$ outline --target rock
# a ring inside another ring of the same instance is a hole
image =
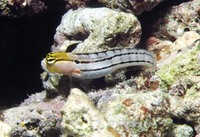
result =
[[[55,37],[54,35],[55,42],[52,48],[52,52],[59,51],[74,52],[79,53],[96,52],[103,51],[116,48],[133,48],[139,42],[141,33],[141,27],[139,22],[135,16],[131,14],[117,11],[106,8],[80,8],[76,10],[69,10],[63,17],[60,25],[57,27]],[[46,90],[50,96],[55,93],[63,92],[63,89],[70,89],[64,85],[68,85],[69,81],[66,77],[64,78],[60,75],[54,75],[43,73],[41,77],[43,81],[43,85]]]
[[[42,79],[43,86],[46,92],[46,97],[49,98],[53,98],[59,94],[61,94],[65,96],[67,96],[69,94],[70,86],[72,82],[73,81],[70,81],[69,77],[60,75],[61,74],[48,74],[47,72],[43,72],[41,75],[41,79]]]
[[[1,117],[3,122],[8,123],[12,128],[11,136],[45,136],[52,137],[62,135],[63,137],[70,136],[78,137],[85,136],[109,137],[144,136],[156,136],[163,137],[167,135],[172,136],[181,136],[184,134],[190,136],[200,133],[200,116],[199,112],[200,102],[200,80],[199,71],[200,73],[199,58],[200,42],[198,33],[193,32],[188,32],[179,38],[172,44],[167,52],[169,57],[165,58],[158,63],[158,69],[153,72],[146,72],[138,73],[136,76],[122,82],[112,87],[107,87],[107,89],[97,90],[86,94],[78,89],[72,89],[71,92],[66,101],[62,96],[57,96],[57,97],[46,102],[44,93],[33,95],[18,107],[9,109],[3,111]],[[176,120],[182,119],[183,123],[181,124],[177,124]],[[164,61],[169,58],[171,60]]]
[[[147,71],[139,73],[134,71],[130,71],[130,79],[126,80],[123,73],[123,82],[117,84],[112,87],[106,87],[100,90],[93,90],[93,92],[85,93],[78,89],[72,89],[67,99],[60,95],[60,91],[70,90],[69,79],[60,75],[50,75],[45,72],[41,75],[44,85],[47,90],[47,97],[44,92],[29,96],[21,105],[1,111],[0,117],[3,122],[0,121],[0,136],[11,136],[15,137],[20,136],[25,137],[42,136],[53,137],[62,135],[64,137],[68,136],[79,137],[85,136],[88,137],[125,137],[129,136],[136,137],[147,136],[152,137],[157,136],[161,137],[168,136],[180,137],[184,136],[191,137],[195,135],[200,137],[200,114],[199,110],[200,104],[200,51],[199,18],[199,0],[194,0],[174,7],[169,10],[165,17],[158,22],[159,25],[155,25],[155,30],[152,34],[157,37],[150,40],[149,44],[159,42],[159,48],[157,53],[159,58],[156,72],[149,72]],[[64,15],[61,23],[58,27],[55,36],[55,43],[52,47],[52,51],[84,52],[93,52],[106,50],[116,48],[121,48],[134,47],[139,41],[141,34],[141,27],[136,17],[131,14],[117,11],[106,8],[80,8],[76,10],[71,10]],[[120,1],[104,2],[109,6],[113,6],[124,10],[128,9],[138,15],[145,10],[150,10],[163,0],[159,1],[141,1],[135,4],[135,1],[127,1],[124,3]],[[16,16],[8,10],[16,3],[4,0],[0,2],[1,15]],[[43,2],[35,0],[36,1],[15,1],[22,9],[32,2],[37,4],[35,12],[44,10]],[[90,1],[79,1],[67,1],[79,7]],[[48,95],[53,98],[48,100]],[[181,119],[183,124],[178,123]],[[51,96],[56,92],[56,96]],[[166,39],[164,42],[160,39]]]
[[[18,17],[21,16],[28,15],[28,16],[40,13],[46,9],[47,8],[44,2],[39,0],[27,0],[23,1],[19,0],[1,0],[0,3],[0,16]]]
[[[192,0],[170,8],[164,11],[166,11],[166,12],[161,14],[160,18],[153,26],[152,31],[152,35],[160,39],[175,41],[176,39],[184,34],[184,32],[189,31],[195,31],[200,34],[200,10],[200,1],[198,0]]]
[[[2,122],[1,120],[0,122],[0,136],[3,137],[10,137],[12,128],[7,124]]]
[[[88,4],[92,1],[90,0],[64,0],[66,3],[65,8],[68,9],[72,8],[75,9],[81,7],[86,7],[88,5],[90,5]]]
[[[171,114],[175,117],[179,119],[181,119],[180,118],[192,123],[192,124],[195,128],[196,132],[200,132],[199,120],[200,118],[198,109],[200,105],[200,100],[199,99],[200,95],[199,90],[200,92],[199,84],[200,86],[200,78],[199,74],[200,70],[200,67],[198,63],[199,59],[198,59],[200,51],[199,49],[200,43],[200,35],[194,32],[186,32],[183,36],[177,39],[170,47],[168,51],[169,55],[168,57],[160,61],[158,65],[159,70],[155,73],[160,79],[160,86],[162,90],[168,92],[173,96],[179,97],[174,101],[174,102],[173,106],[177,106],[171,108]],[[174,98],[170,98],[171,101]],[[178,101],[178,98],[181,100]]]
[[[118,96],[111,100],[108,101],[110,102],[102,103],[98,108],[102,111],[100,112],[104,113],[109,123],[113,126],[122,137],[129,136],[164,136],[167,132],[168,134],[172,133],[170,128],[173,124],[172,120],[168,114],[168,110],[170,103],[168,102],[167,95],[162,92],[159,91],[143,93],[136,93],[137,91],[134,93],[130,94],[131,90],[134,92],[134,89],[129,88],[129,90],[125,89],[120,89],[120,91],[118,91]],[[116,89],[112,89],[113,94],[116,94],[117,90]]]
[[[57,27],[55,37],[54,35],[55,43],[52,47],[52,51],[69,51],[70,48],[74,52],[81,53],[102,51],[115,48],[129,47],[133,47],[139,42],[141,34],[141,27],[139,22],[135,16],[131,14],[117,11],[106,8],[80,8],[76,10],[69,10],[63,17],[60,25]]]
[[[78,89],[72,89],[67,101],[63,107],[62,110],[62,124],[61,122],[62,129],[65,133],[64,132],[63,137],[66,137],[67,135],[79,137],[87,136],[88,137],[94,137],[92,136],[99,137],[120,137],[116,130],[109,124],[105,118],[103,113],[99,112],[100,111],[96,108],[95,108],[94,104],[92,101],[85,93]]]
[[[102,126],[107,125],[111,126],[118,135],[122,137],[129,136],[181,136],[184,134],[188,136],[194,136],[194,129],[198,134],[200,131],[200,116],[199,111],[200,103],[200,89],[199,87],[200,83],[198,58],[199,56],[199,40],[193,38],[199,34],[192,32],[187,32],[173,43],[172,52],[176,52],[177,56],[171,55],[175,57],[163,65],[159,65],[158,69],[155,74],[146,72],[144,72],[133,78],[127,81],[122,82],[111,88],[108,88],[104,90],[98,90],[88,93],[89,98],[82,92],[74,90],[69,97],[68,100],[63,109],[63,130],[68,134],[74,136],[84,134],[90,135],[96,131],[90,124],[93,119],[102,119],[101,116],[106,120],[106,124],[103,122]],[[181,119],[186,122],[181,125],[177,125],[174,119]],[[190,36],[186,40],[184,36]],[[181,43],[181,47],[177,46]],[[84,120],[87,123],[83,124]],[[105,130],[105,127],[100,128]],[[95,102],[93,103],[90,99],[91,99]],[[195,34],[193,35],[187,35],[189,34]]]
[[[145,11],[149,11],[155,7],[164,0],[147,0],[143,1],[133,0],[98,0],[99,2],[104,4],[106,6],[113,9],[119,9],[123,11],[130,12],[131,12],[136,15],[139,15]]]
[[[164,59],[157,63],[159,68],[157,72],[156,73],[159,77],[161,80],[163,88],[164,90],[164,86],[168,91],[170,85],[171,86],[181,80],[184,81],[192,80],[194,83],[198,83],[199,75],[200,68],[198,64],[198,60],[199,50],[198,45],[200,37],[197,33],[193,32],[186,32],[183,36],[177,39],[170,47],[166,53],[168,54],[167,58]]]
[[[12,127],[12,131],[11,136],[13,137],[17,137],[21,136],[23,137],[30,136],[28,137],[40,136],[44,136],[53,137],[58,136],[61,134],[60,127],[61,118],[60,111],[64,103],[64,98],[60,96],[49,101],[41,100],[39,93],[35,95],[35,98],[33,95],[28,98],[30,99],[25,100],[25,102],[20,105],[21,106],[11,108],[3,111],[2,113],[3,115],[3,121],[8,124]]]
[[[173,132],[174,137],[193,137],[194,136],[193,131],[193,130],[190,126],[183,124],[185,125],[175,125]]]
[[[167,45],[163,42],[160,43],[160,50],[158,47],[156,50],[152,49],[156,47],[154,47],[150,50],[154,50],[157,57],[157,66],[160,67],[166,64],[171,62],[172,60],[180,55],[180,53],[182,53],[194,46],[196,40],[200,39],[200,35],[197,33],[193,31],[189,31],[187,32],[186,32],[173,43],[170,43]]]

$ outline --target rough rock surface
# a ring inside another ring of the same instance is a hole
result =
[[[0,16],[18,17],[20,16],[29,15],[29,16],[31,15],[40,13],[46,9],[45,3],[43,1],[37,0],[1,0],[0,3]]]
[[[164,136],[168,135],[173,136],[179,136],[186,135],[190,137],[194,136],[194,130],[199,134],[200,116],[199,118],[200,95],[199,91],[200,79],[199,74],[200,70],[199,61],[199,57],[200,35],[194,32],[188,32],[173,43],[171,52],[177,52],[176,48],[180,42],[186,46],[180,50],[178,55],[171,54],[174,58],[167,62],[159,66],[155,74],[149,73],[142,73],[138,76],[127,81],[121,83],[110,89],[92,92],[88,94],[89,98],[81,91],[77,92],[73,90],[69,96],[69,99],[63,108],[63,116],[62,127],[66,132],[66,134],[74,136],[85,136],[90,135],[101,129],[105,129],[106,126],[94,128],[93,123],[99,123],[98,117],[104,117],[107,122],[106,125],[110,127],[114,137],[139,136]],[[182,119],[187,122],[182,124],[174,122],[174,119]],[[188,35],[192,36],[186,39],[183,39]],[[199,37],[194,38],[192,34]],[[94,114],[95,118],[90,115]],[[168,75],[162,76],[165,74],[170,74]],[[75,127],[79,124],[78,128]],[[94,102],[96,105],[94,108]]]
[[[169,42],[166,45],[166,42],[160,42],[157,46],[156,44],[152,46],[151,50],[156,54],[157,58],[157,65],[158,67],[163,66],[163,65],[168,63],[174,58],[179,56],[181,52],[179,51],[183,51],[188,49],[195,43],[193,42],[199,39],[199,34],[193,31],[188,31],[190,32],[186,32],[173,43]]]
[[[88,4],[92,1],[90,0],[64,0],[66,3],[65,8],[67,9],[71,8],[75,9],[81,7],[86,7],[88,5],[90,5]]]
[[[52,47],[52,51],[68,51],[69,48],[74,49],[73,52],[81,53],[92,52],[96,52],[110,49],[115,48],[129,47],[133,47],[140,41],[141,31],[141,27],[139,22],[135,16],[131,14],[117,11],[106,8],[80,8],[76,10],[69,10],[63,17],[60,25],[57,27],[55,37],[54,35],[55,43]]]
[[[2,122],[1,120],[0,122],[0,137],[10,137],[12,128],[8,125],[7,124]]]
[[[20,106],[5,110],[2,114],[3,116],[3,121],[11,126],[12,128],[11,136],[14,137],[20,137],[18,136],[27,137],[35,137],[33,136],[40,137],[38,136],[47,137],[55,137],[60,135],[61,134],[60,125],[61,119],[60,110],[63,105],[65,101],[63,97],[60,96],[49,101],[45,99],[45,95],[43,94],[46,92],[42,92],[31,96],[26,100]]]
[[[152,35],[160,39],[170,40],[173,41],[177,39],[178,37],[182,36],[184,32],[189,31],[195,31],[200,34],[200,1],[198,0],[193,0],[188,2],[180,4],[181,5],[174,6],[170,8],[165,10],[165,13],[162,13],[160,18],[153,26],[152,30]]]
[[[185,124],[181,125],[176,125],[172,128],[175,128],[173,129],[173,133],[172,133],[174,137],[192,137],[193,133],[192,133],[193,131],[192,127],[189,126]],[[197,137],[196,135],[195,137]]]
[[[123,11],[124,11],[128,12],[127,11],[131,12],[136,15],[138,15],[144,12],[145,11],[149,11],[155,7],[164,0],[140,0],[142,1],[138,0],[98,0],[99,2],[104,4],[106,6],[113,9],[119,9]]]
[[[117,133],[108,123],[103,114],[96,108],[92,100],[84,93],[78,89],[72,89],[69,97],[67,102],[63,107],[61,112],[62,112],[63,119],[61,125],[65,134],[64,136],[69,135],[68,134],[73,136],[80,137],[86,136],[89,137],[95,136],[96,137],[112,137],[116,134],[112,132],[112,130]]]

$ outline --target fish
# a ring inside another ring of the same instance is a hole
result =
[[[60,52],[51,52],[46,55],[46,58],[43,59],[42,64],[43,69],[50,73],[57,73],[80,79],[94,79],[106,76],[106,75],[110,74],[119,69],[130,67],[154,68],[155,68],[156,64],[156,62],[155,55],[151,52],[144,49],[130,48],[125,48],[123,49],[115,49],[101,52],[89,53],[82,53]]]

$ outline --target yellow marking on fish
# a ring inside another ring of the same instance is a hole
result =
[[[53,53],[49,53],[47,54],[45,59],[42,64],[43,68],[46,68],[46,70],[52,73],[64,73],[63,70],[67,71],[67,73],[70,73],[74,70],[70,70],[68,67],[72,62],[72,58],[69,56],[71,55],[64,52],[51,52]],[[68,64],[65,63],[68,62]]]
[[[89,53],[80,53],[78,54],[62,52],[56,52],[47,54],[47,55],[43,62],[43,68],[52,73],[60,73],[66,75],[83,79],[92,79],[102,77],[107,75],[121,68],[135,66],[140,66],[148,68],[153,67],[155,67],[156,62],[155,57],[155,55],[148,51],[141,49],[113,49],[115,50],[103,51],[105,52]]]
[[[47,60],[48,64],[52,64],[56,62],[57,61],[64,61],[62,60],[68,61],[72,61],[72,58],[69,57],[68,54],[67,54],[64,52],[50,52],[52,53],[48,53],[46,56],[46,62]]]

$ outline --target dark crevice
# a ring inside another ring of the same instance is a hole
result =
[[[172,118],[174,124],[183,125],[185,124],[188,125],[193,128],[194,132],[194,136],[198,135],[197,134],[197,133],[194,129],[194,123],[189,122],[187,121],[183,118],[174,118],[176,117]]]
[[[180,5],[180,4],[185,2],[189,2],[191,0],[181,0],[183,1],[177,0],[167,0],[163,2],[162,2],[156,7],[150,11],[146,12],[146,11],[142,13],[142,14],[138,16],[138,20],[140,21],[142,28],[142,37],[143,39],[149,36],[149,33],[153,30],[151,30],[153,25],[159,18],[163,18],[167,13],[168,9],[173,6]]]
[[[8,107],[21,102],[31,94],[43,90],[42,83],[40,79],[40,74],[42,71],[40,63],[42,59],[50,50],[50,48],[53,43],[53,38],[56,28],[59,24],[62,16],[66,11],[65,11],[63,2],[51,0],[47,2],[48,8],[44,13],[36,15],[30,17],[12,18],[4,17],[0,17],[0,46],[1,44],[0,57],[1,66],[0,69],[0,79],[1,77],[0,86],[0,105]]]

